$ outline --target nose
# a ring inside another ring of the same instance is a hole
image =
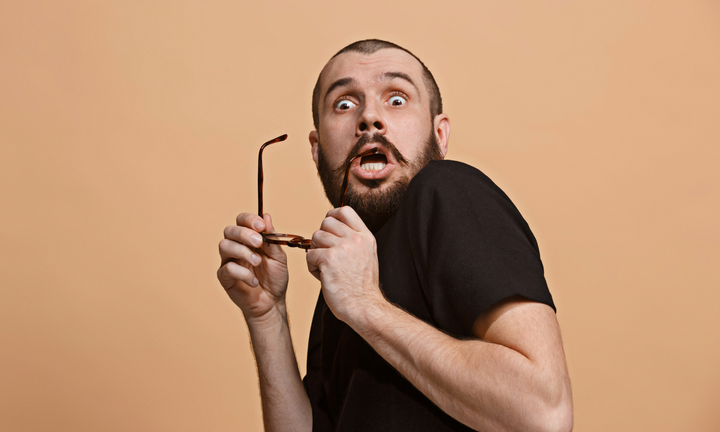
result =
[[[385,133],[386,131],[386,125],[382,118],[380,109],[372,103],[368,103],[364,107],[358,119],[356,130],[356,134],[358,137],[365,133],[369,133],[372,134],[376,132]]]

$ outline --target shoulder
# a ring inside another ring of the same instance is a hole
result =
[[[490,178],[477,168],[462,162],[449,160],[434,160],[416,174],[410,183],[406,192],[406,197],[408,202],[431,204],[427,202],[432,199],[432,204],[458,205],[469,202],[491,202],[515,208],[510,199]]]
[[[528,225],[515,206],[501,189],[481,171],[464,163],[453,161],[432,161],[412,179],[394,221],[386,230],[398,229],[397,245],[408,245],[432,318],[438,327],[459,335],[471,335],[473,322],[486,310],[503,299],[517,295],[552,306],[552,300],[547,289],[537,243]]]
[[[447,184],[461,184],[465,182],[477,183],[476,182],[494,184],[487,176],[478,169],[472,166],[462,162],[450,160],[433,160],[417,173],[410,184],[414,183],[418,186],[429,186],[434,185],[443,186]]]
[[[482,236],[482,242],[479,238],[473,239],[480,244],[489,239],[500,244],[508,244],[509,238],[515,238],[537,250],[537,243],[527,223],[518,209],[510,199],[494,182],[478,169],[461,162],[440,160],[431,162],[413,178],[403,198],[400,219],[407,221],[408,227],[420,232],[434,233],[439,240],[461,236],[466,239]]]

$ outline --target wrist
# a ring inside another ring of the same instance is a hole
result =
[[[255,333],[275,330],[280,326],[288,327],[288,322],[287,309],[284,299],[265,312],[260,314],[254,314],[243,310],[243,314],[247,325],[251,335]]]
[[[348,323],[357,333],[364,336],[371,336],[378,333],[387,320],[388,316],[392,311],[393,305],[389,303],[378,287],[370,292],[376,292],[378,295],[371,295],[366,297],[360,306],[356,308],[356,312],[352,320],[352,323]]]

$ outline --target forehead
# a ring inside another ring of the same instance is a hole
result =
[[[421,89],[425,89],[421,65],[413,56],[399,49],[382,49],[371,54],[367,54],[356,52],[346,52],[330,60],[322,71],[321,86],[321,94],[324,95],[331,83],[343,78],[352,78],[361,83],[379,79],[387,72],[402,72],[410,76]]]

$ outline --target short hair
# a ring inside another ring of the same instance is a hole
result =
[[[408,50],[394,43],[377,39],[368,39],[355,42],[345,47],[336,53],[328,62],[341,54],[348,52],[357,52],[368,55],[384,49],[399,49],[409,54],[419,62],[422,67],[423,73],[423,79],[429,92],[430,111],[431,119],[443,112],[441,95],[437,84],[431,72],[420,59]],[[321,71],[315,85],[312,96],[312,108],[313,122],[316,130],[319,130],[319,108]]]

